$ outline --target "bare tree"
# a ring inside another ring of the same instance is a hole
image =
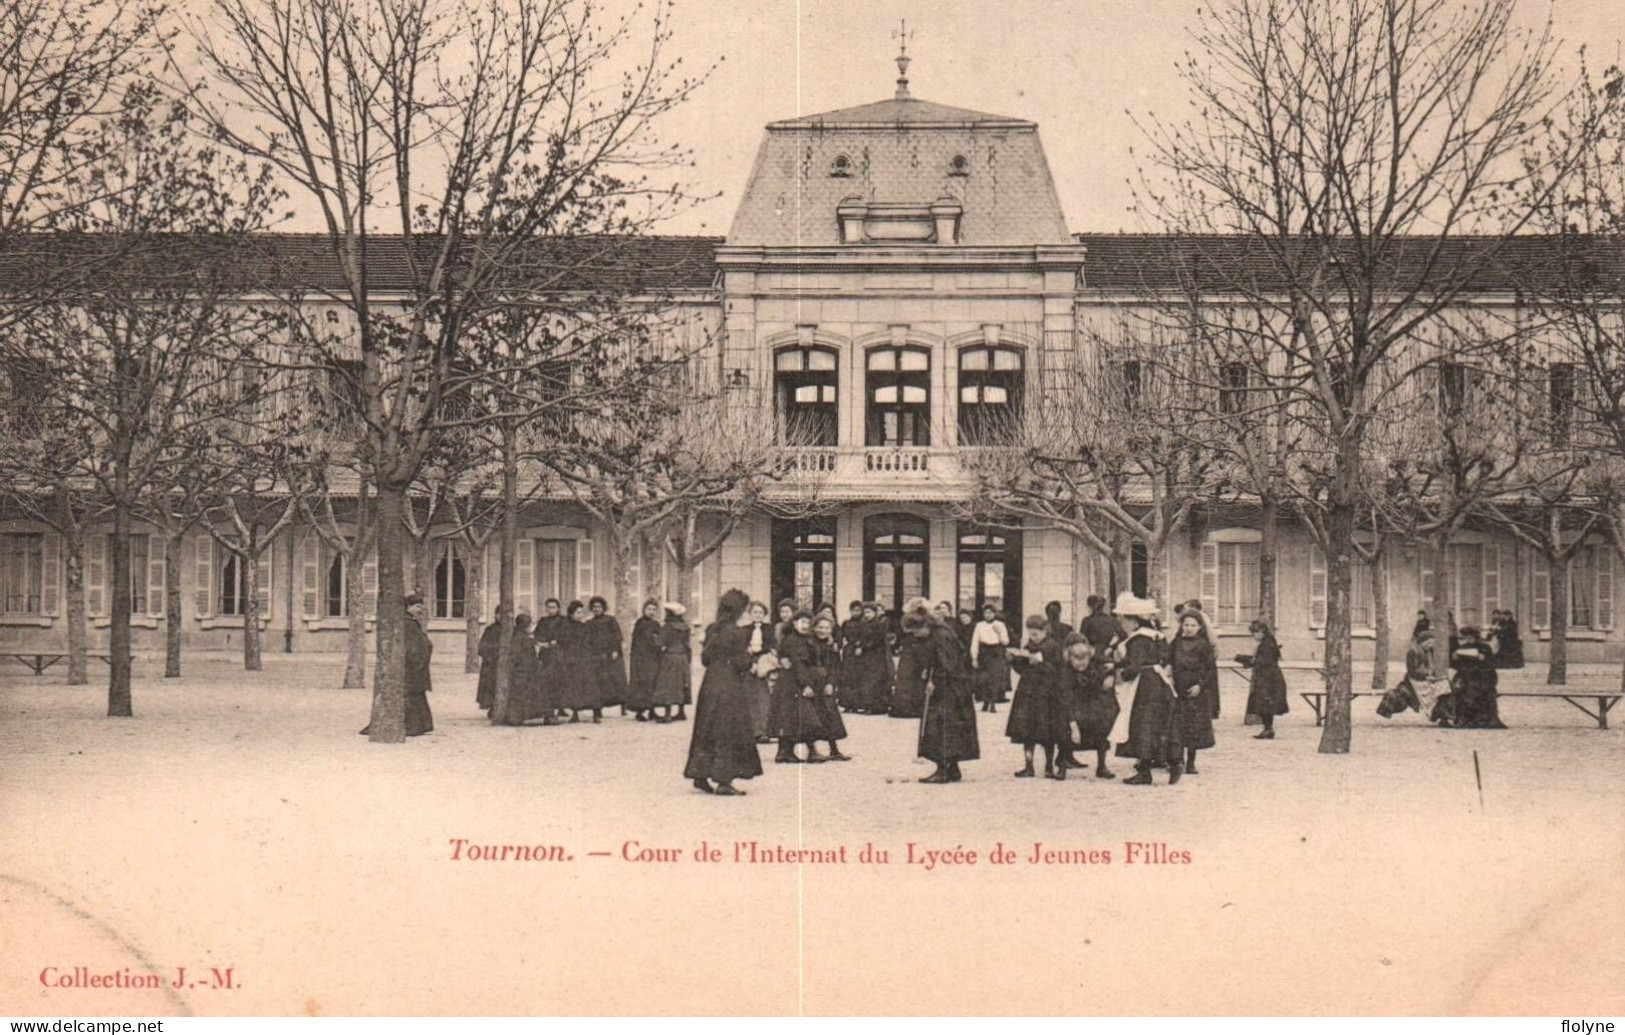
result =
[[[403,521],[406,498],[437,432],[437,419],[465,328],[503,284],[531,278],[540,283],[570,272],[553,267],[538,240],[639,230],[684,200],[678,187],[651,184],[646,176],[684,158],[655,137],[652,124],[696,87],[666,55],[671,14],[665,1],[606,22],[593,0],[553,0],[517,5],[498,0],[216,0],[211,17],[190,21],[190,38],[217,87],[203,105],[217,131],[246,153],[270,160],[318,211],[343,286],[331,297],[349,313],[360,359],[359,406],[378,495],[378,651],[371,732],[374,742],[404,742]],[[388,228],[403,243],[396,255],[404,300],[383,303],[375,293],[381,235]]]
[[[1527,224],[1527,218],[1506,219],[1505,200],[1530,171],[1519,161],[1556,96],[1549,32],[1524,32],[1513,23],[1515,0],[1341,0],[1327,5],[1296,0],[1244,0],[1200,14],[1192,53],[1180,68],[1196,114],[1184,121],[1146,121],[1150,161],[1139,187],[1139,211],[1149,223],[1178,235],[1179,269],[1192,271],[1204,297],[1227,296],[1268,315],[1283,357],[1276,371],[1322,444],[1323,458],[1293,494],[1328,562],[1328,710],[1320,750],[1339,754],[1349,750],[1352,667],[1349,610],[1354,533],[1361,514],[1363,441],[1381,390],[1374,382],[1379,367],[1403,353],[1416,333],[1496,269],[1508,237]]]

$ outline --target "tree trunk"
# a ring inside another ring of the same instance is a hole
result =
[[[182,623],[181,614],[181,589],[183,534],[165,534],[164,539],[165,577],[164,581],[165,653],[165,665],[164,678],[178,678],[182,675],[181,658]]]
[[[404,488],[379,484],[377,491],[377,516],[378,590],[376,609],[376,654],[369,738],[373,743],[404,743],[405,677],[404,611],[405,585],[403,562],[405,533],[403,528]]]
[[[348,617],[346,636],[346,663],[342,683],[343,689],[358,689],[366,686],[366,626],[364,580],[365,553],[352,546],[345,560],[350,575],[345,585],[346,609]],[[358,544],[365,537],[358,535],[355,540]]]
[[[1279,504],[1270,493],[1263,498],[1259,563],[1260,613],[1272,630],[1277,626],[1276,608],[1277,592],[1277,556],[1279,536]]]
[[[1569,617],[1568,566],[1568,551],[1545,552],[1548,573],[1549,627],[1548,668],[1546,682],[1550,685],[1566,685],[1567,667],[1567,633]]]
[[[1389,576],[1386,544],[1379,544],[1377,555],[1372,561],[1373,575],[1373,618],[1375,630],[1372,689],[1385,691],[1388,686],[1388,669],[1391,646],[1391,628],[1388,604],[1388,588]]]
[[[614,533],[610,535],[613,595],[610,604],[612,614],[616,616],[624,636],[636,620],[639,610],[633,594],[631,575],[631,561],[637,546],[637,538],[619,533]],[[624,641],[622,647],[623,655],[626,648]]]
[[[242,578],[245,589],[241,609],[244,616],[243,657],[245,671],[259,671],[263,669],[259,614],[257,558],[261,549],[257,533],[250,537],[243,550],[238,555],[239,564],[243,565]],[[262,549],[271,549],[269,544]]]
[[[497,670],[494,686],[494,705],[489,716],[492,725],[516,725],[522,723],[522,718],[513,714],[512,703],[514,695],[511,678],[513,652],[518,646],[514,641],[515,583],[518,525],[517,481],[517,445],[512,425],[505,424],[502,428],[502,512],[500,528],[501,586],[499,592],[500,613]]]
[[[1453,613],[1452,586],[1452,568],[1450,555],[1451,531],[1447,529],[1437,534],[1431,546],[1434,552],[1433,593],[1432,605],[1428,612],[1430,625],[1436,637],[1443,643],[1445,657],[1449,658],[1449,638],[1456,635],[1457,627]]]
[[[63,550],[65,574],[65,590],[68,648],[68,683],[78,687],[89,683],[87,661],[88,637],[86,603],[84,581],[84,537],[82,528],[75,523],[70,532],[63,534]]]
[[[481,624],[484,608],[485,584],[485,550],[483,542],[477,545],[465,538],[464,542],[468,547],[468,556],[465,566],[467,582],[465,620],[465,673],[478,673],[480,666],[478,644],[483,630]]]
[[[1353,683],[1351,621],[1353,532],[1354,528],[1352,507],[1334,505],[1326,522],[1327,546],[1327,620],[1325,637],[1326,707],[1323,732],[1318,749],[1320,753],[1344,754],[1349,752],[1351,743],[1352,692]]]
[[[109,648],[110,670],[108,717],[133,717],[131,682],[131,611],[129,549],[131,521],[130,508],[126,502],[116,502],[114,509],[114,531],[109,548],[112,553],[109,586],[111,623]]]

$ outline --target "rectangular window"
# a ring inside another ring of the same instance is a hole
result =
[[[1571,558],[1568,569],[1570,610],[1569,615],[1569,626],[1575,628],[1592,628],[1594,624],[1598,559],[1597,554],[1599,547],[1581,547]],[[1605,557],[1599,559],[1604,562],[1612,559]]]
[[[129,546],[130,585],[130,609],[132,614],[146,614],[148,607],[148,589],[150,546],[149,536],[145,534],[131,534]]]
[[[1548,387],[1549,403],[1549,423],[1550,437],[1554,444],[1566,444],[1569,440],[1573,421],[1576,391],[1575,369],[1573,363],[1552,363],[1549,369]]]
[[[1143,391],[1143,372],[1142,363],[1138,360],[1131,360],[1121,363],[1121,373],[1124,411],[1134,413],[1139,410]]]
[[[439,553],[434,575],[434,607],[431,615],[436,618],[463,618],[465,614],[466,590],[466,579],[464,563],[458,555],[453,541],[447,540]]]
[[[246,567],[237,554],[229,550],[220,549],[221,558],[217,614],[224,616],[243,616],[246,611],[247,582],[246,577]]]
[[[12,433],[20,439],[30,439],[44,433],[46,421],[46,403],[49,382],[46,365],[42,360],[31,358],[17,358],[7,361],[5,371],[9,385],[9,410]]]
[[[0,536],[0,612],[8,614],[38,615],[42,613],[43,579],[43,534],[9,534]]]
[[[551,598],[566,604],[577,596],[577,574],[576,570],[577,542],[573,539],[541,539],[536,541],[538,582],[536,592],[538,603]]]
[[[1219,395],[1219,404],[1220,412],[1226,415],[1236,415],[1242,413],[1246,404],[1246,394],[1250,383],[1248,367],[1242,363],[1226,363],[1221,369],[1221,385]]]
[[[1246,624],[1259,615],[1260,585],[1259,569],[1260,543],[1218,543],[1219,578],[1216,621],[1222,625]]]

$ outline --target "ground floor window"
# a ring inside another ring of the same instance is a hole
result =
[[[326,570],[323,617],[348,617],[348,568],[345,557],[341,554],[333,553],[328,562]]]
[[[1011,624],[1022,619],[1022,535],[1018,530],[993,529],[961,524],[957,541],[958,607],[978,615],[983,605],[991,603]]]
[[[1354,629],[1373,629],[1376,623],[1375,566],[1356,552],[1352,555],[1351,568],[1350,625]],[[1324,554],[1317,545],[1311,545],[1310,584],[1310,627],[1316,629],[1325,629],[1328,613],[1328,568]]]
[[[7,614],[38,615],[43,613],[44,581],[44,534],[25,533],[0,535],[0,611]]]
[[[1449,549],[1449,562],[1440,573],[1437,551],[1425,547],[1420,550],[1422,595],[1421,606],[1422,610],[1432,610],[1436,596],[1437,579],[1444,578],[1451,610],[1458,627],[1471,626],[1483,627],[1491,612],[1501,607],[1501,564],[1498,544],[1470,542],[1452,544]]]
[[[865,598],[877,601],[887,612],[897,612],[911,597],[929,597],[929,524],[925,519],[906,514],[881,514],[864,520],[864,546]]]
[[[1540,554],[1531,552],[1530,559],[1534,596],[1532,611],[1533,625],[1538,628],[1550,628],[1552,608],[1561,600],[1567,603],[1569,628],[1605,631],[1613,627],[1614,565],[1613,548],[1605,544],[1587,544],[1579,547],[1570,558],[1567,568],[1567,591],[1553,599],[1547,562]]]
[[[218,602],[217,613],[226,616],[243,616],[246,612],[247,582],[247,569],[237,552],[226,550],[223,552],[217,598]]]
[[[464,562],[458,555],[454,541],[446,540],[438,551],[434,577],[434,602],[432,617],[459,619],[465,616],[467,582]]]
[[[836,526],[834,518],[797,520],[774,520],[772,528],[771,572],[773,601],[793,599],[799,607],[813,610],[825,603],[835,604],[839,610],[835,588],[836,550]]]

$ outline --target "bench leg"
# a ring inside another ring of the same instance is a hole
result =
[[[1608,714],[1611,708],[1620,699],[1616,697],[1609,697],[1599,696],[1597,699],[1599,711],[1597,718],[1600,730],[1608,730]]]
[[[1300,692],[1300,698],[1304,700],[1311,708],[1315,716],[1315,725],[1318,727],[1323,725],[1323,718],[1320,700],[1317,696],[1309,693]]]

